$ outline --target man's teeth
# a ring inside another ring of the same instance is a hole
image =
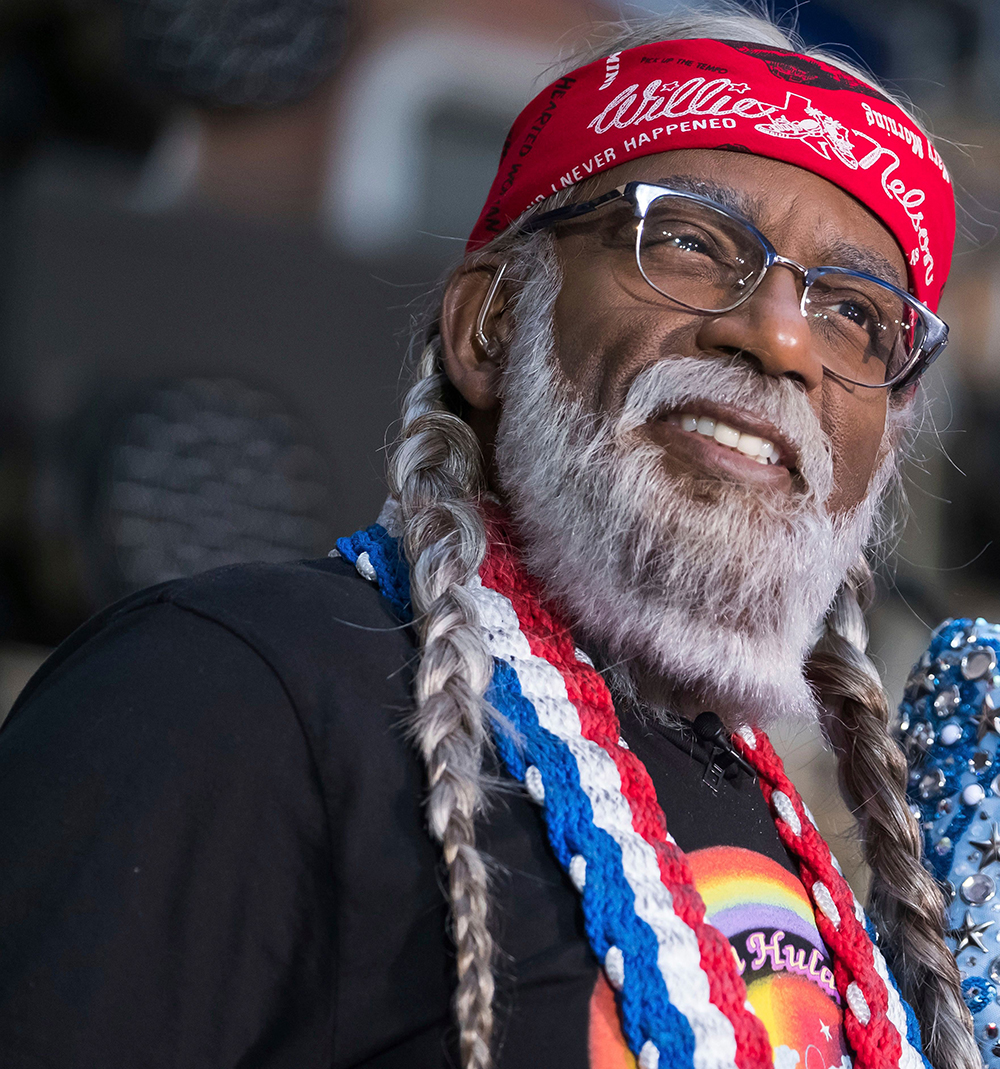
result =
[[[711,438],[722,445],[736,450],[761,464],[779,464],[778,451],[774,443],[761,437],[741,432],[723,422],[710,417],[671,413],[666,418],[667,422],[680,426],[684,430]]]

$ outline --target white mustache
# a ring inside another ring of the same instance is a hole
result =
[[[833,468],[831,443],[800,386],[788,379],[776,379],[757,371],[742,361],[716,357],[673,356],[657,361],[638,374],[628,390],[623,408],[614,426],[613,435],[619,442],[632,432],[668,410],[676,411],[693,402],[714,402],[731,406],[772,425],[791,443],[797,454],[799,473],[807,488],[808,495],[822,505],[833,491]]]

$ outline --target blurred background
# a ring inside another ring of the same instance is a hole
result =
[[[134,589],[232,561],[322,556],[339,536],[373,520],[384,496],[384,445],[395,418],[409,324],[442,273],[456,261],[490,183],[508,123],[545,81],[548,67],[622,14],[668,12],[672,0],[630,6],[617,0],[153,0],[3,0],[0,10],[0,717],[46,652],[96,609]],[[778,15],[794,14],[807,41],[839,45],[922,108],[960,189],[962,237],[943,312],[953,325],[952,345],[928,378],[926,427],[906,472],[908,525],[880,567],[881,598],[873,614],[873,646],[895,698],[931,627],[946,615],[1000,617],[1000,240],[1000,6],[987,0],[775,0]],[[807,795],[829,796],[831,762],[812,736],[784,739]]]

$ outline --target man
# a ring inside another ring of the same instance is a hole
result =
[[[299,566],[232,568],[141,594],[114,608],[66,642],[27,689],[0,738],[3,917],[0,1043],[11,1066],[538,1066],[921,1066],[920,1030],[887,972],[884,951],[917,1011],[932,1064],[967,1069],[978,1064],[935,885],[919,863],[919,833],[905,803],[905,763],[887,735],[888,707],[869,660],[858,596],[869,577],[863,556],[919,374],[942,348],[947,330],[934,312],[949,262],[955,220],[950,185],[934,149],[903,110],[852,74],[794,52],[773,27],[749,17],[700,16],[625,35],[609,53],[554,82],[517,119],[465,262],[450,280],[421,355],[390,474],[392,496],[378,525],[338,542],[339,558]],[[771,718],[818,714],[818,698],[866,837],[882,951],[761,729]]]

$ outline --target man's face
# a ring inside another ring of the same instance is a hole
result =
[[[629,243],[606,241],[608,232],[630,209],[610,206],[556,232],[556,248],[564,279],[554,314],[555,352],[565,379],[585,409],[610,415],[621,411],[629,386],[642,370],[667,356],[740,355],[764,375],[796,382],[807,398],[832,446],[834,488],[826,506],[833,515],[849,510],[863,499],[880,458],[886,419],[887,391],[848,385],[824,373],[808,323],[800,312],[801,278],[776,265],[748,301],[730,313],[708,317],[680,310],[651,288],[639,274]],[[805,266],[832,265],[864,270],[905,288],[907,268],[896,240],[865,207],[829,182],[798,167],[747,154],[720,150],[687,150],[645,157],[613,169],[589,197],[634,179],[666,184],[681,175],[684,188],[700,187],[750,219],[782,255]],[[672,420],[656,419],[642,431],[663,447],[663,466],[675,473],[737,481],[787,495],[795,489],[794,457],[785,465],[763,465]],[[741,431],[768,438],[767,428],[731,409],[715,410],[708,399],[695,414],[717,418]]]
[[[511,275],[524,285],[490,331],[512,324],[496,372],[469,341],[487,272],[460,274],[446,296],[442,320],[445,363],[488,452],[495,441],[495,479],[521,535],[527,564],[563,608],[573,629],[603,663],[623,665],[651,701],[689,712],[710,706],[734,724],[816,711],[803,666],[833,599],[870,535],[878,497],[892,469],[892,434],[886,434],[887,391],[847,385],[825,373],[808,322],[800,312],[801,278],[776,264],[750,298],[729,314],[699,315],[680,310],[646,283],[635,264],[633,242],[608,238],[635,226],[629,211],[609,206],[530,241],[516,256]],[[577,199],[584,200],[632,179],[660,182],[711,195],[755,222],[781,255],[802,264],[853,267],[898,283],[905,280],[903,257],[894,240],[865,208],[825,181],[792,166],[733,152],[698,150],[649,157],[615,169]],[[691,416],[715,419],[732,429],[774,442],[781,463],[767,465],[689,427]]]

